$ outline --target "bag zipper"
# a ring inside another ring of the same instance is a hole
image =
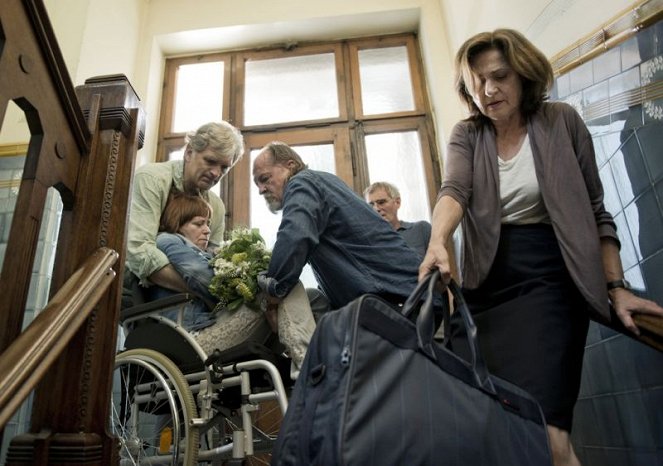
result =
[[[341,365],[346,368],[346,380],[344,390],[342,406],[342,413],[339,425],[338,440],[339,445],[336,451],[336,464],[341,465],[345,464],[342,455],[344,445],[343,430],[346,421],[350,386],[351,379],[354,372],[355,360],[353,353],[356,346],[356,342],[359,323],[359,315],[362,309],[365,298],[363,296],[357,304],[357,312],[354,313],[352,321],[352,331],[350,336],[347,331],[344,343],[343,350],[341,354]]]
[[[341,366],[346,367],[350,364],[351,355],[351,351],[350,350],[349,345],[345,345],[341,354],[341,357],[340,362]]]

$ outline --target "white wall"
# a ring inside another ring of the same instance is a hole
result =
[[[140,42],[134,85],[144,99],[148,116],[145,147],[141,155],[141,161],[151,160],[155,151],[162,82],[164,56],[189,53],[194,50],[208,51],[248,47],[297,40],[328,39],[398,31],[399,27],[418,31],[440,149],[444,151],[446,138],[455,122],[465,115],[453,91],[453,55],[460,44],[473,33],[500,27],[511,27],[524,31],[549,57],[595,29],[631,4],[628,0],[365,0],[339,0],[332,2],[317,0],[249,0],[234,2],[227,0],[198,0],[194,2],[178,0],[150,0]],[[414,11],[416,24],[412,25]]]
[[[75,86],[83,84],[86,79],[95,76],[111,74],[124,74],[132,81],[134,75],[143,22],[149,0],[114,0],[110,2],[106,0],[44,0],[57,39],[70,75]]]
[[[240,2],[226,0],[44,0],[75,86],[91,76],[122,73],[127,75],[144,104],[147,116],[146,140],[138,163],[152,160],[155,150],[160,106],[164,57],[196,51],[211,51],[271,44],[294,40],[320,40],[418,29],[427,82],[441,150],[445,148],[445,138],[453,125],[464,113],[453,91],[453,55],[460,44],[473,33],[507,26],[521,30],[550,57],[573,43],[634,3],[624,0],[339,0],[333,2],[318,0],[244,0]]]
[[[286,1],[248,0],[239,3],[226,0],[200,1],[191,4],[176,0],[151,0],[142,38],[135,86],[146,94],[148,122],[145,146],[140,160],[151,158],[155,148],[162,80],[162,57],[188,53],[194,50],[208,51],[239,48],[282,43],[288,41],[322,40],[394,32],[419,31],[433,111],[443,130],[438,132],[442,136],[459,115],[452,99],[449,66],[449,50],[439,0],[337,0],[333,2],[317,0],[290,0]]]
[[[90,0],[90,5],[77,69],[71,74],[75,85],[83,84],[86,79],[95,76],[113,74],[123,74],[127,76],[130,82],[134,82],[137,60],[137,55],[141,37],[142,23],[147,12],[147,6],[150,0]]]
[[[450,34],[449,41],[455,51],[464,40],[477,33],[503,27],[516,29],[522,32],[549,57],[554,55],[596,29],[619,13],[642,1],[615,0],[464,0],[440,0],[445,17],[445,21]]]
[[[138,48],[142,24],[149,0],[43,0],[68,71],[74,86],[83,84],[90,77],[109,74],[125,74],[132,82],[135,73]],[[27,142],[30,135],[22,112],[16,105],[10,105],[4,120],[0,137],[0,144],[21,143]]]

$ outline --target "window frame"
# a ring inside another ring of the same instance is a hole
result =
[[[224,61],[223,119],[240,128],[245,140],[245,155],[221,182],[220,191],[227,208],[226,215],[227,228],[248,224],[250,217],[250,189],[256,189],[252,182],[247,187],[245,180],[250,180],[250,152],[278,139],[293,146],[333,143],[338,176],[360,195],[369,183],[364,136],[368,134],[405,131],[417,131],[420,139],[429,204],[433,207],[441,180],[441,164],[426,87],[416,34],[405,33],[392,35],[302,44],[290,44],[258,49],[219,52],[196,56],[166,58],[163,96],[157,148],[157,161],[168,160],[168,153],[184,146],[185,133],[171,132],[177,73],[177,68],[182,65],[215,61]],[[297,57],[317,53],[335,53],[339,116],[335,118],[279,123],[267,125],[243,125],[246,61],[254,60]],[[405,45],[408,53],[410,74],[415,110],[376,115],[363,115],[362,110],[359,59],[359,50]]]
[[[246,62],[252,60],[266,60],[284,58],[289,58],[328,53],[333,53],[335,57],[339,116],[330,118],[311,120],[305,120],[277,123],[265,125],[244,125],[244,99],[246,88],[243,84],[237,87],[237,100],[235,108],[235,121],[239,122],[243,129],[256,131],[269,130],[276,128],[288,128],[306,125],[313,121],[318,125],[322,125],[345,121],[348,117],[346,103],[347,99],[346,94],[345,78],[341,67],[338,66],[339,61],[343,59],[343,52],[341,43],[322,44],[298,46],[289,49],[275,49],[260,51],[247,51],[238,53],[236,59],[236,74],[238,82],[244,83],[246,72]]]
[[[224,76],[222,112],[222,119],[231,122],[230,115],[231,103],[229,98],[231,94],[232,56],[228,54],[207,54],[167,59],[164,74],[163,96],[159,124],[159,134],[157,144],[157,152],[155,160],[159,162],[168,160],[171,152],[182,148],[185,144],[186,132],[176,132],[172,130],[174,111],[174,106],[176,98],[175,93],[177,86],[177,74],[179,67],[185,65],[215,62],[224,62]]]
[[[413,40],[408,37],[399,36],[386,36],[355,40],[349,43],[349,54],[351,62],[351,73],[354,107],[354,113],[357,119],[366,120],[390,119],[404,116],[425,115],[427,105],[422,86],[423,82],[421,71],[421,61]],[[414,109],[410,111],[406,111],[367,115],[363,115],[363,105],[361,93],[361,84],[359,54],[361,50],[397,47],[404,45],[408,53],[410,77],[411,78]]]

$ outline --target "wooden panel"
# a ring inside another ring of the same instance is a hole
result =
[[[74,91],[43,6],[39,0],[5,0],[0,5],[0,19],[5,39],[0,60],[0,102],[12,100],[24,111],[31,134],[21,186],[18,196],[7,248],[12,254],[7,255],[0,276],[0,295],[4,296],[0,304],[0,352],[18,335],[23,317],[46,192],[49,186],[55,186],[60,192],[66,207],[77,182],[79,157],[88,150],[90,135],[85,126],[84,118],[76,101]]]
[[[119,257],[118,277],[104,294],[98,292],[86,306],[94,308],[87,320],[79,317],[58,343],[58,351],[40,357],[49,363],[58,356],[49,369],[43,364],[33,377],[41,379],[34,396],[30,432],[15,439],[8,450],[14,454],[12,464],[53,464],[51,453],[63,464],[72,464],[86,457],[86,464],[104,465],[117,462],[117,441],[106,432],[121,290],[129,199],[136,151],[142,145],[144,118],[139,99],[125,77],[116,75],[90,79],[74,92],[41,0],[3,0],[0,4],[0,101],[2,113],[11,99],[24,111],[31,135],[7,248],[8,252],[0,278],[0,351],[6,349],[20,333],[47,189],[54,187],[59,191],[64,205],[51,289],[58,291],[86,259],[103,246]],[[37,320],[28,327],[29,335],[45,336],[72,313]],[[32,338],[23,338],[11,353],[17,355],[30,349],[37,360],[48,348],[33,344]]]

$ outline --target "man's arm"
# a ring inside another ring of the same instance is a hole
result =
[[[302,176],[295,176],[288,183],[284,197],[284,206],[282,219],[276,241],[272,251],[272,257],[267,274],[267,282],[266,292],[272,296],[283,298],[297,283],[311,252],[319,242],[320,235],[326,226],[327,216],[322,207],[324,204],[319,188],[309,179]]]
[[[156,241],[162,209],[165,204],[168,194],[169,186],[165,186],[162,180],[152,174],[138,171],[135,177],[131,204],[127,242],[127,266],[131,272],[135,274],[143,284],[150,280],[152,275],[156,273],[155,278],[160,281],[160,275],[168,276],[168,271],[161,274],[157,273],[169,264],[168,257],[156,247]]]

